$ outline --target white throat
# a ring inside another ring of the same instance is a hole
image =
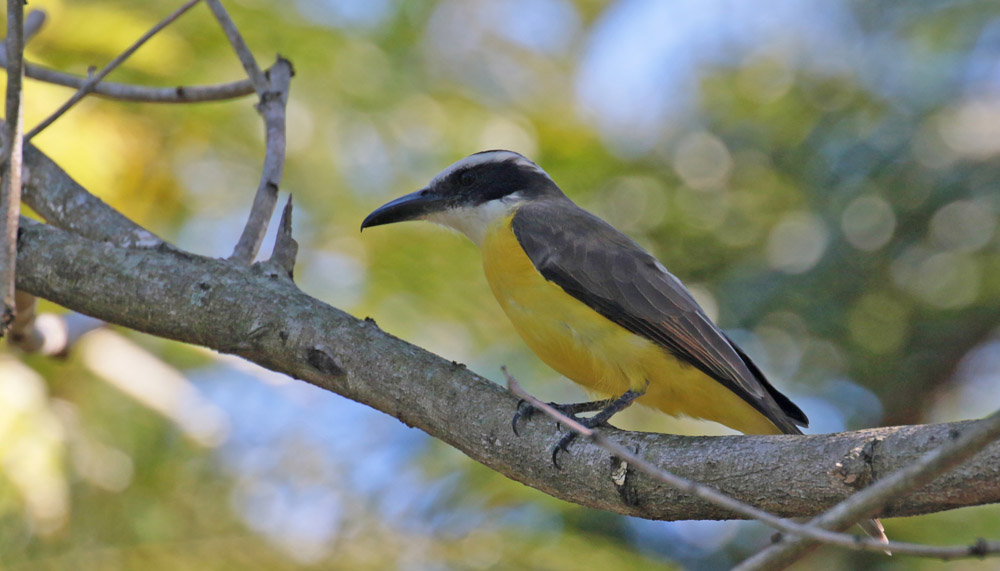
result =
[[[513,193],[502,198],[486,202],[474,207],[460,207],[432,213],[426,216],[426,220],[454,229],[465,235],[477,245],[481,245],[490,226],[494,223],[510,215],[511,211],[523,201],[522,197],[517,193]]]

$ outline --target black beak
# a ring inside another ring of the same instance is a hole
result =
[[[430,190],[426,188],[398,198],[387,203],[370,213],[361,224],[361,230],[370,227],[417,219],[440,208],[440,198]]]

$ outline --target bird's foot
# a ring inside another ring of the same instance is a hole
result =
[[[615,399],[552,406],[571,419],[586,428],[591,429],[601,426],[606,426],[612,416],[631,405],[638,398],[646,392],[630,390]],[[568,447],[577,436],[578,432],[572,430],[563,435],[552,450],[552,462],[557,469],[561,469],[558,459],[559,451],[568,452]],[[523,401],[519,405],[514,421],[515,430],[518,416],[522,414],[530,414],[522,406],[529,406],[533,414],[535,409]],[[578,413],[598,411],[595,415],[588,417],[577,417]]]
[[[562,414],[578,422],[585,420],[577,417],[578,414],[588,412],[601,411],[610,405],[613,401],[609,399],[603,400],[562,404],[551,402],[548,405]],[[512,419],[512,429],[515,434],[519,436],[518,425],[519,420],[523,418],[529,420],[539,410],[524,399],[522,399],[518,402],[516,411]]]
[[[559,463],[558,458],[560,451],[568,453],[568,447],[580,434],[574,430],[570,430],[560,438],[552,450],[551,459],[554,466],[558,469],[563,469]],[[603,415],[599,413],[590,417],[579,417],[568,415],[575,421],[586,428],[591,429],[601,426],[610,426],[607,421],[610,415]]]

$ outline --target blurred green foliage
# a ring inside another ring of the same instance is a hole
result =
[[[492,377],[506,363],[531,391],[549,400],[577,400],[583,395],[528,353],[490,297],[472,244],[428,225],[405,225],[357,234],[363,215],[388,199],[419,187],[445,165],[479,149],[510,148],[534,158],[576,201],[611,221],[660,257],[810,415],[817,431],[976,417],[998,407],[1000,295],[1000,160],[1000,9],[992,2],[829,2],[814,11],[799,2],[774,2],[769,22],[730,2],[458,1],[237,0],[225,2],[263,65],[280,52],[297,67],[288,112],[288,157],[282,190],[295,194],[300,287],[359,316],[372,316],[386,330]],[[755,525],[638,522],[558,502],[503,478],[449,449],[331,395],[315,393],[197,349],[120,331],[82,341],[64,360],[0,352],[0,566],[11,569],[344,568],[645,568],[657,561],[704,569],[727,567],[766,543],[769,532]],[[227,256],[245,219],[262,159],[262,130],[251,99],[199,105],[142,105],[88,98],[37,138],[36,143],[87,187],[136,221],[199,255]],[[111,59],[178,3],[159,0],[36,1],[50,19],[28,50],[29,61],[80,74]],[[242,70],[206,8],[197,6],[111,75],[110,80],[149,85],[192,85],[239,79]],[[891,538],[945,544],[1000,534],[999,511],[991,506],[887,522]],[[930,568],[939,564],[899,556],[890,560],[823,549],[800,568]],[[38,122],[70,95],[69,90],[28,81],[26,126]],[[719,428],[632,410],[624,427],[705,434]],[[310,493],[337,498],[328,513],[300,507],[312,503]],[[151,406],[165,395],[178,399],[175,408]],[[962,562],[948,568],[987,569],[990,563]],[[338,428],[321,439],[313,434],[324,422]]]

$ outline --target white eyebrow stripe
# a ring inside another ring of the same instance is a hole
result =
[[[536,164],[522,155],[511,151],[503,150],[497,150],[477,153],[466,157],[454,163],[442,171],[432,179],[430,185],[433,186],[439,183],[458,170],[469,167],[496,162],[501,162],[511,160],[521,166],[529,168],[545,176],[551,180],[548,174]]]

